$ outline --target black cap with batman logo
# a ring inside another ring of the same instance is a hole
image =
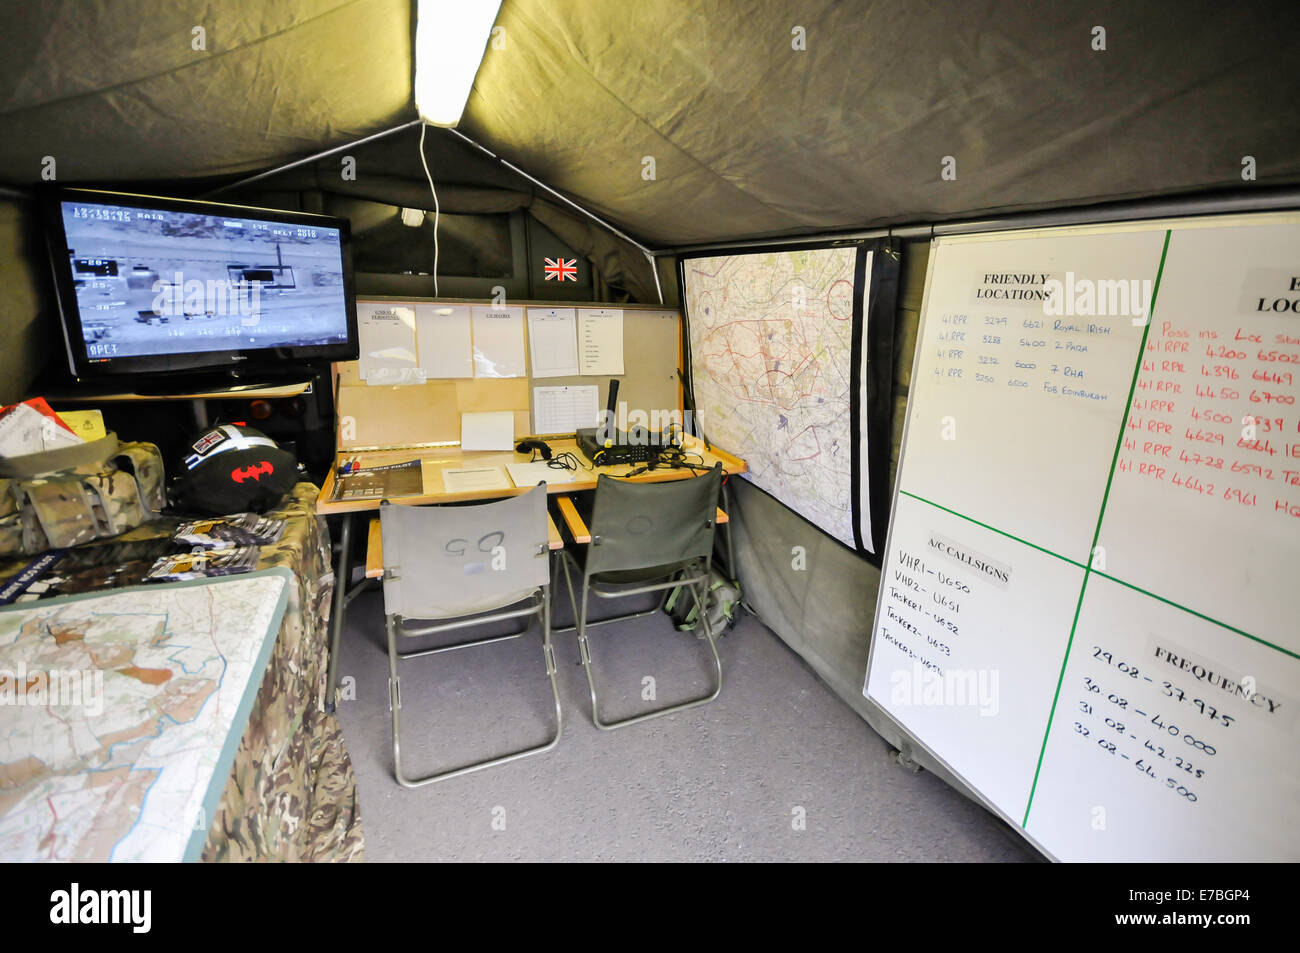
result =
[[[243,425],[223,424],[204,431],[194,440],[174,471],[179,474],[171,490],[174,505],[180,510],[207,515],[221,515],[243,511],[263,512],[279,503],[297,482],[297,461],[295,455],[281,448],[269,437],[257,430]]]

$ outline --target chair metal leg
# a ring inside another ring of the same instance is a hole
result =
[[[658,605],[651,609],[588,621],[587,626],[592,627],[636,619],[662,612],[667,597],[663,596]],[[561,627],[555,627],[554,631],[558,633],[565,633],[577,631],[577,625],[569,625]]]
[[[612,722],[604,722],[600,719],[598,697],[594,674],[592,655],[586,631],[588,625],[586,618],[590,588],[584,576],[582,604],[580,610],[575,604],[579,650],[590,692],[593,722],[599,730],[613,730],[703,705],[715,700],[719,696],[722,685],[721,663],[706,612],[702,613],[705,635],[713,657],[717,683],[709,694]],[[702,607],[706,605],[703,599],[707,593],[707,578],[699,583],[691,584],[692,592]],[[566,580],[572,601],[574,594],[567,564],[565,570]]]
[[[555,712],[555,731],[550,740],[539,745],[519,750],[474,763],[416,778],[407,777],[402,771],[400,751],[400,720],[401,696],[397,662],[403,657],[396,650],[396,629],[393,616],[386,616],[390,676],[389,685],[392,718],[394,775],[396,779],[403,787],[414,788],[457,777],[552,750],[560,741],[563,728],[561,705],[556,678],[557,673],[550,633],[550,586],[545,586],[539,614],[542,618],[543,656],[552,693]],[[485,643],[498,640],[489,639],[454,647]],[[428,653],[410,653],[415,655]]]
[[[420,650],[398,653],[399,660],[403,660],[437,654],[441,654],[459,649],[491,644],[518,639],[528,634],[532,627],[534,619],[540,615],[540,605],[539,611],[531,613],[527,618],[524,627],[518,631],[496,636],[492,636],[462,641]]]
[[[664,589],[656,607],[642,611],[622,614],[596,620],[590,620],[586,622],[587,627],[591,627],[635,619],[663,612],[672,589]],[[554,627],[552,632],[563,633],[576,631],[577,606],[572,587],[571,581],[568,585],[571,607],[574,613],[575,624],[561,627]],[[567,577],[568,571],[567,558],[561,558]],[[672,578],[680,574],[674,573]]]

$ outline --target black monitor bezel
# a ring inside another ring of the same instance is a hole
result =
[[[70,372],[79,379],[101,379],[136,374],[163,375],[199,370],[234,371],[281,368],[287,363],[357,360],[359,353],[350,225],[348,219],[308,213],[167,197],[78,188],[58,188],[43,195],[40,202],[47,251],[53,276],[56,300]],[[127,356],[93,360],[87,355],[72,271],[68,263],[68,244],[62,212],[63,202],[81,202],[153,210],[230,216],[276,223],[334,228],[339,230],[348,339],[337,344],[263,348],[241,348],[173,354]]]

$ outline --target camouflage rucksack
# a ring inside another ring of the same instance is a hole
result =
[[[741,598],[740,582],[728,578],[720,569],[713,567],[706,590],[706,610],[711,632],[716,636],[722,636],[736,624]],[[700,606],[690,588],[684,585],[671,589],[664,605],[664,611],[669,615],[677,629],[681,631],[693,631],[698,639],[704,637]]]
[[[30,554],[78,545],[95,539],[117,535],[156,518],[166,504],[163,462],[158,447],[149,443],[120,443],[113,433],[102,439],[59,449],[0,460],[0,554]]]

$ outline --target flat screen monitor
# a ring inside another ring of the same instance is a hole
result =
[[[80,378],[129,373],[162,373],[203,369],[269,368],[317,360],[353,360],[358,351],[348,220],[302,213],[68,188],[48,196],[44,208],[46,232],[70,370]]]

